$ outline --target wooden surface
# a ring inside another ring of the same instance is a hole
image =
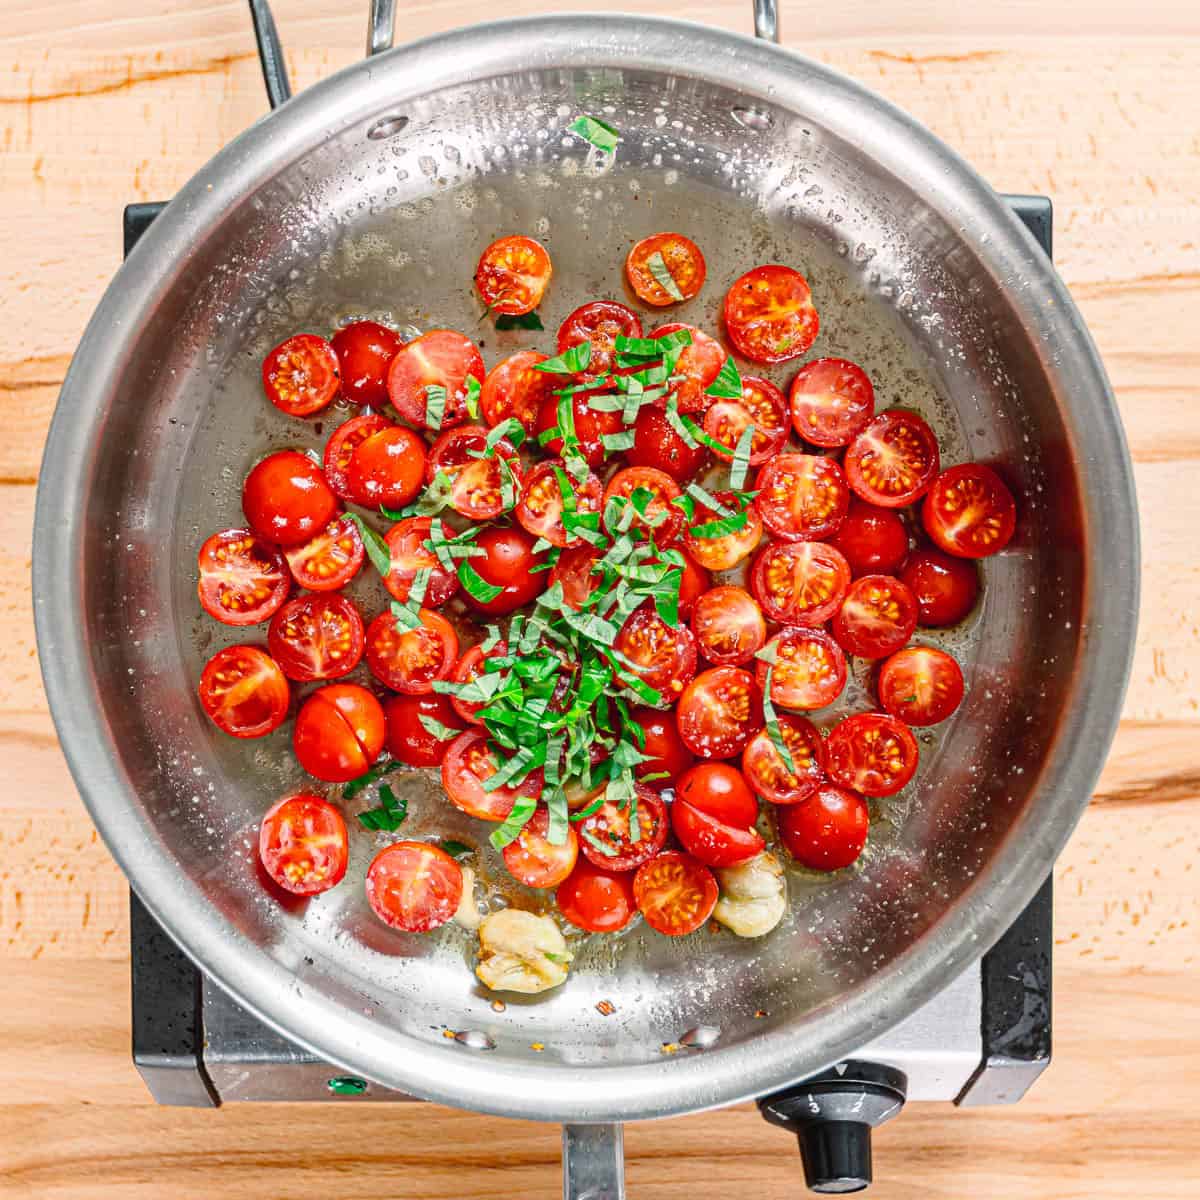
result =
[[[1095,798],[1057,871],[1055,1064],[1019,1108],[965,1111],[916,1105],[877,1136],[877,1197],[1193,1198],[1200,1194],[1200,1027],[1196,1021],[1200,943],[1195,862],[1200,852],[1200,511],[1195,484],[1200,463],[1200,10],[1192,1],[1020,0],[985,6],[953,0],[850,0],[834,4],[784,2],[787,43],[854,76],[917,115],[1003,190],[1049,193],[1056,200],[1056,258],[1089,323],[1114,380],[1135,460],[1144,529],[1144,603],[1135,672],[1118,741]],[[62,375],[87,317],[120,259],[119,210],[126,201],[163,199],[266,106],[242,0],[0,1],[0,329],[0,755],[5,785],[0,791],[0,1197],[104,1198],[437,1197],[553,1197],[557,1190],[557,1131],[430,1108],[235,1107],[214,1113],[154,1108],[129,1062],[125,885],[90,826],[60,756],[37,672],[28,585],[33,498],[42,441]],[[742,1194],[770,1198],[799,1195],[798,1166],[787,1138],[745,1109],[629,1129],[630,1191],[635,1200]],[[279,0],[277,12],[297,90],[360,54],[365,22],[359,0]],[[497,15],[483,0],[401,4],[401,39]],[[748,30],[750,0],[646,0],[637,7]],[[513,0],[504,12],[538,11],[539,0]]]

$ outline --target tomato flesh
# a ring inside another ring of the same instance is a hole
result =
[[[353,684],[330,684],[316,691],[305,700],[297,715],[293,732],[293,749],[300,764],[310,775],[328,782],[346,782],[365,772],[380,754],[386,735],[386,724],[382,708],[375,696],[364,688]]]
[[[663,620],[651,603],[638,609],[622,625],[615,641],[615,650],[623,656],[622,673],[631,672],[646,686],[658,693],[663,704],[673,703],[695,675],[697,655],[695,637],[686,626],[672,627]]]
[[[378,413],[363,413],[338,426],[326,445],[323,457],[322,468],[328,484],[341,500],[354,500],[354,495],[349,486],[348,472],[354,449],[369,437],[389,427],[392,423]]]
[[[544,402],[556,403],[551,393],[559,384],[557,376],[534,369],[537,364],[547,361],[547,356],[533,351],[521,351],[501,361],[487,375],[483,382],[479,398],[480,411],[487,424],[493,427],[508,419],[516,419],[528,434],[532,434],[537,426],[538,416]]]
[[[760,472],[756,484],[758,491],[755,504],[768,531],[779,538],[787,540],[822,541],[835,535],[845,520],[851,495],[842,470],[833,459],[803,454],[782,454],[774,457]]]
[[[339,366],[342,396],[353,403],[365,406],[380,406],[387,401],[387,372],[392,360],[404,343],[400,335],[390,328],[372,320],[359,320],[342,327],[333,336],[331,341]]]
[[[428,843],[402,840],[386,847],[375,856],[366,872],[365,889],[368,901],[378,918],[391,927],[405,932],[424,933],[447,923],[457,912],[463,896],[463,873],[458,864],[441,849]]]
[[[434,329],[420,336],[400,349],[392,360],[387,377],[387,391],[392,405],[401,418],[415,426],[428,426],[429,387],[445,389],[445,397],[442,417],[436,428],[446,428],[462,422],[466,414],[467,380],[472,377],[482,385],[485,375],[483,359],[476,345],[463,335],[452,330]]]
[[[561,354],[575,345],[590,341],[591,347],[588,369],[590,373],[598,375],[611,371],[614,363],[616,337],[640,338],[643,334],[642,324],[637,314],[624,305],[614,301],[601,300],[588,303],[574,310],[562,323],[557,334],[557,352]]]
[[[453,627],[438,613],[423,608],[418,611],[419,628],[411,629],[402,627],[391,612],[383,612],[373,620],[366,634],[366,657],[371,673],[381,682],[398,692],[417,695],[432,693],[435,682],[449,678],[457,658],[458,640]]]
[[[560,912],[568,922],[589,932],[610,933],[624,929],[638,912],[634,894],[634,881],[631,873],[609,871],[594,865],[581,855],[571,873],[557,889],[555,899]]]
[[[909,550],[908,534],[903,522],[895,511],[868,504],[857,498],[852,499],[845,520],[830,543],[846,557],[853,577],[873,574],[896,575]]]
[[[685,936],[701,928],[710,917],[719,897],[719,890],[713,873],[707,866],[690,855],[674,851],[667,851],[641,866],[634,878],[633,885],[637,906],[650,927],[667,936]]]
[[[536,800],[540,797],[543,784],[539,773],[532,774],[515,787],[502,786],[490,791],[485,790],[483,785],[500,767],[483,731],[472,729],[461,734],[451,743],[442,765],[442,784],[451,803],[461,811],[478,819],[501,822],[509,815],[518,796]]]
[[[743,773],[750,787],[762,798],[775,805],[792,805],[808,799],[824,779],[824,740],[813,724],[802,717],[780,714],[778,721],[780,736],[792,759],[790,769],[766,730],[760,731],[750,742],[743,753]]]
[[[610,504],[614,501],[629,501],[635,512],[630,530],[653,534],[658,544],[666,544],[674,540],[683,526],[684,512],[671,502],[682,494],[678,484],[664,472],[646,467],[633,467],[619,470],[613,475],[604,492],[602,512],[607,526]],[[644,516],[631,501],[635,492],[651,494],[645,503]],[[623,513],[626,506],[622,503],[618,511]]]
[[[337,518],[320,533],[298,547],[289,548],[284,554],[293,579],[301,587],[313,592],[328,592],[335,591],[346,585],[359,571],[365,558],[365,549],[356,524],[347,516]]]
[[[362,657],[364,646],[363,622],[353,603],[346,597],[336,594],[313,594],[296,598],[283,606],[272,620],[268,633],[268,646],[271,654],[288,678],[301,682],[337,678],[352,671]]]
[[[308,794],[298,794],[281,799],[263,816],[259,837],[259,856],[265,870],[279,886],[296,895],[317,895],[330,889],[344,877],[348,860],[348,837],[345,823],[339,811],[322,797]]]
[[[878,680],[878,692],[882,707],[891,715],[911,726],[925,726],[937,724],[947,719],[960,706],[964,693],[964,681],[961,668],[953,657],[940,649],[922,646],[909,646],[891,655],[881,667]]]
[[[269,619],[285,601],[289,591],[289,577],[281,552],[247,529],[229,529],[211,535],[203,544],[198,555],[198,596],[203,609],[218,621],[231,626],[248,626]]]
[[[239,645],[225,648],[211,657],[203,669],[198,689],[199,697],[207,715],[223,732],[238,738],[254,738],[264,736],[278,727],[286,717],[290,696],[287,680],[279,666],[266,652],[255,646]]]
[[[824,630],[790,627],[783,630],[768,643],[767,650],[772,653],[773,663],[758,660],[756,671],[760,687],[766,689],[768,669],[771,675],[771,701],[784,708],[808,711],[824,707],[836,700],[845,687],[847,672],[845,657],[837,643]]]
[[[682,234],[666,232],[652,235],[636,243],[630,250],[625,263],[626,276],[633,291],[645,303],[655,307],[664,307],[693,298],[702,288],[707,271],[704,255],[693,241]],[[674,284],[676,295],[658,278],[663,270]],[[657,273],[653,268],[652,263],[660,269]]]
[[[424,483],[426,464],[426,449],[424,444],[412,431],[400,426],[391,425],[371,435],[354,447],[346,474],[348,487],[355,502],[367,507],[402,508],[414,499]]]
[[[932,541],[945,553],[967,558],[983,558],[999,552],[1009,543],[1015,531],[1016,509],[1012,494],[996,472],[981,464],[966,464],[945,470],[935,479],[926,496],[922,510],[923,524]]]
[[[577,611],[581,609],[589,597],[600,584],[600,576],[592,572],[600,557],[600,552],[585,544],[564,550],[549,573],[549,583],[552,588],[556,584],[562,585],[564,602]]]
[[[781,838],[789,853],[800,864],[813,870],[835,871],[852,865],[860,855],[867,839],[869,824],[868,808],[862,797],[835,785],[825,784],[803,803],[787,806],[779,815],[779,827]]]
[[[892,409],[878,415],[850,442],[845,454],[843,465],[850,488],[863,500],[884,508],[900,508],[912,503],[927,491],[938,471],[940,458],[936,440],[927,423],[914,413]]]
[[[736,350],[744,357],[758,363],[775,364],[795,358],[805,353],[813,343],[819,330],[819,320],[808,283],[799,272],[781,265],[764,265],[744,274],[730,288],[725,299],[723,313],[727,333]]]
[[[450,480],[449,505],[457,512],[475,521],[492,520],[516,503],[522,488],[522,468],[513,446],[506,438],[496,442],[490,454],[486,451],[488,430],[482,426],[466,425],[442,434],[430,450],[426,468],[426,483],[432,483],[440,475]]]
[[[510,236],[499,239],[488,246],[480,257],[475,276],[476,285],[487,308],[495,314],[520,315],[531,312],[541,301],[552,276],[552,261],[544,247],[533,239],[523,236]]]
[[[385,539],[390,553],[390,569],[383,581],[388,591],[397,601],[407,601],[412,583],[419,571],[426,570],[430,572],[423,601],[426,607],[434,608],[442,605],[458,590],[459,581],[456,573],[442,566],[435,553],[424,544],[432,536],[432,517],[410,517],[401,520],[389,530]]]
[[[725,452],[714,450],[721,458],[732,460],[739,441],[747,428],[753,426],[748,462],[751,467],[760,466],[778,454],[787,440],[790,429],[786,399],[778,387],[768,380],[758,377],[742,376],[742,395],[740,400],[716,400],[704,414],[704,432],[727,448]]]
[[[662,850],[671,828],[665,804],[649,786],[636,785],[636,806],[606,801],[579,824],[582,853],[595,865],[606,870],[616,872],[635,870]],[[634,838],[634,814],[638,837]]]
[[[290,337],[270,351],[263,362],[262,373],[264,389],[268,398],[276,408],[289,415],[299,417],[311,416],[328,406],[339,391],[339,363],[333,347],[324,338],[311,334],[300,334]]]
[[[759,555],[752,570],[752,587],[765,615],[772,620],[789,625],[820,626],[837,611],[850,585],[850,569],[843,556],[830,545],[818,542],[771,543]]]
[[[739,668],[719,667],[701,673],[686,687],[680,699],[676,718],[680,737],[691,752],[701,758],[728,758],[740,753],[753,735],[763,726],[762,692],[753,675]]]
[[[895,794],[910,781],[918,765],[919,753],[917,743],[907,725],[891,716],[875,713],[861,713],[844,719],[831,731],[826,746],[828,775],[833,782],[867,796],[881,797]]]
[[[974,609],[979,591],[978,571],[973,562],[948,555],[938,550],[920,550],[911,555],[906,562],[900,577],[913,593],[918,603],[920,626],[942,627],[958,624]]]
[[[525,825],[516,839],[504,848],[502,854],[509,873],[523,885],[534,888],[555,888],[571,874],[578,859],[580,847],[576,830],[568,825],[565,841],[557,844],[549,840],[549,816],[546,809],[540,807]]]
[[[672,428],[664,411],[649,404],[640,410],[634,423],[634,444],[626,453],[626,462],[633,467],[648,467],[665,473],[682,485],[692,479],[707,461],[708,453],[703,445],[690,446]]]
[[[766,625],[759,605],[744,589],[733,586],[721,586],[710,589],[698,599],[691,620],[691,627],[700,653],[714,665],[737,666],[749,661],[765,645],[767,634]]]
[[[732,569],[744,560],[757,548],[763,534],[763,522],[754,503],[743,509],[730,492],[717,493],[716,498],[727,508],[744,513],[744,523],[732,532],[710,536],[698,535],[693,531],[719,519],[717,514],[703,505],[697,504],[694,520],[689,523],[684,532],[683,539],[688,552],[697,563],[708,570],[717,571]]]
[[[577,532],[568,533],[563,520],[569,498],[575,516],[599,513],[603,490],[599,479],[589,471],[582,483],[576,482],[565,469],[561,459],[539,462],[529,473],[515,515],[522,527],[536,538],[541,538],[560,548],[580,544],[583,539]]]
[[[792,423],[798,436],[807,442],[825,448],[846,446],[866,428],[874,413],[874,389],[868,376],[857,364],[841,358],[820,358],[804,364],[791,384],[790,397]]]
[[[447,727],[453,731],[461,731],[466,725],[447,696],[430,693],[422,695],[398,695],[389,697],[384,703],[386,727],[386,747],[392,757],[412,767],[432,767],[441,765],[450,744],[450,739],[443,739],[426,727],[422,718]]]
[[[853,582],[832,622],[833,635],[846,653],[867,658],[882,658],[894,652],[906,644],[916,627],[918,616],[917,602],[911,591],[897,578],[885,575],[866,575]]]
[[[242,496],[243,510],[251,529],[264,540],[283,547],[295,546],[310,539],[328,525],[338,509],[337,500],[318,466],[307,455],[291,450],[273,453],[262,460],[250,471],[244,483]]]

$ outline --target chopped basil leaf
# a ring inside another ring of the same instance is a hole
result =
[[[416,500],[398,513],[388,511],[384,514],[393,519],[401,519],[413,516],[433,516],[445,509],[450,503],[453,492],[453,480],[445,471],[437,470],[433,479]]]
[[[419,720],[424,729],[438,740],[444,741],[453,740],[463,731],[451,727],[424,713],[418,713]]]
[[[436,384],[428,384],[424,388],[426,402],[425,421],[426,426],[435,431],[441,429],[445,413],[447,401],[447,390],[444,386]]]
[[[573,956],[569,954],[561,954],[554,952],[543,950],[542,953],[549,961],[559,965],[569,965],[573,960]]]
[[[465,407],[469,418],[473,421],[479,420],[480,414],[479,398],[481,391],[481,382],[474,376],[469,375],[466,380],[465,401]]]
[[[749,517],[748,508],[741,511],[697,526],[691,527],[689,531],[693,537],[711,539],[719,538],[742,530],[746,527]]]
[[[780,756],[787,771],[795,777],[797,769],[789,749],[783,737],[776,712],[771,699],[772,679],[775,665],[769,665],[766,672],[763,690],[763,712],[765,726],[772,744]]]
[[[742,396],[742,382],[739,370],[732,357],[728,355],[717,376],[704,392],[708,396],[726,399],[740,400]]]
[[[543,330],[544,326],[536,310],[517,315],[505,314],[498,316],[495,322],[496,331],[523,330]]]
[[[463,560],[458,566],[458,575],[461,583],[471,597],[482,603],[487,603],[493,600],[503,592],[503,587],[491,584],[482,578],[468,560]]]
[[[355,525],[363,542],[368,557],[380,576],[387,576],[391,569],[390,550],[384,538],[364,521],[357,513],[347,512],[347,516]]]
[[[660,771],[639,776],[639,782],[648,783],[662,779],[671,778],[670,772]]]
[[[646,265],[660,287],[676,302],[682,302],[685,298],[671,273],[661,252],[657,251],[646,260]]]
[[[570,347],[559,355],[534,365],[533,369],[542,372],[554,374],[573,374],[585,370],[590,362],[592,348],[590,341],[584,341]]]
[[[695,449],[700,444],[689,428],[691,422],[685,423],[678,411],[678,398],[672,394],[668,399],[665,406],[665,416],[668,424],[674,433],[690,448]]]
[[[611,453],[623,451],[633,448],[635,438],[635,431],[630,429],[612,434],[603,434],[601,440],[605,450]]]
[[[719,454],[727,457],[730,449],[723,443],[715,439],[708,434],[688,416],[680,415],[679,420],[695,440],[698,443]]]
[[[456,840],[445,840],[440,843],[440,848],[451,857],[455,859],[459,859],[467,857],[473,854],[474,850],[465,844]]]
[[[495,849],[501,850],[518,838],[524,827],[536,812],[537,802],[534,798],[518,795],[511,811],[503,823],[489,835],[489,840]]]
[[[743,487],[749,467],[749,460],[756,427],[751,423],[743,431],[739,438],[733,454],[733,461],[730,472],[730,481],[733,488],[738,489]]]
[[[588,115],[580,115],[568,127],[569,131],[576,134],[604,153],[613,153],[620,139],[620,134],[614,127],[599,119]]]
[[[376,764],[363,774],[347,782],[343,788],[343,799],[348,801],[356,796],[359,792],[375,783],[385,775],[403,765],[400,761],[390,759]]]
[[[371,830],[393,832],[403,823],[407,816],[407,800],[397,798],[389,785],[381,783],[378,792],[381,803],[379,807],[358,814],[358,819],[364,827]]]
[[[397,629],[403,632],[413,631],[423,627],[417,610],[402,602],[391,600],[390,610],[395,622]]]
[[[604,842],[590,830],[585,828],[581,828],[580,832],[584,839],[599,853],[606,857],[612,858],[617,856],[618,852],[617,848]]]
[[[491,428],[486,438],[484,454],[490,456],[494,454],[499,443],[503,440],[508,440],[514,448],[519,448],[526,436],[525,429],[516,418],[510,417]]]
[[[734,511],[725,505],[712,494],[696,483],[690,483],[685,487],[686,494],[718,516],[729,516]]]

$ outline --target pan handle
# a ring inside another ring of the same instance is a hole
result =
[[[780,33],[777,0],[753,0],[754,29],[756,37],[778,43],[780,42]]]
[[[622,1124],[581,1124],[562,1126],[562,1145],[563,1200],[625,1200],[623,1129]]]
[[[367,46],[367,57],[392,49],[395,25],[395,0],[370,0]]]

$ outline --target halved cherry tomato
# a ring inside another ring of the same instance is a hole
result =
[[[671,502],[682,493],[678,484],[664,472],[646,467],[629,467],[617,471],[610,480],[604,492],[602,512],[607,521],[611,501],[630,501],[635,492],[648,492],[650,497],[645,503],[643,516],[633,504],[634,516],[629,529],[634,532],[641,531],[652,533],[657,543],[668,544],[677,537],[684,521],[683,511]],[[619,511],[624,512],[626,506],[622,505]]]
[[[633,467],[648,467],[664,472],[681,484],[691,480],[706,462],[708,453],[703,445],[689,446],[672,428],[663,409],[648,405],[641,408],[634,422],[634,444],[626,453],[626,462]]]
[[[413,629],[401,628],[392,612],[383,612],[373,620],[366,634],[366,659],[371,672],[378,680],[394,690],[406,694],[427,694],[433,691],[434,681],[449,679],[458,655],[458,639],[453,627],[440,614],[421,607],[419,611],[420,628]]]
[[[849,485],[856,494],[868,502],[886,508],[899,508],[909,505],[927,491],[939,469],[939,453],[936,438],[926,422],[916,414],[893,408],[878,415],[850,443],[845,454],[843,465]]]
[[[670,831],[670,823],[665,805],[656,793],[648,786],[636,785],[636,819],[638,838],[634,840],[631,815],[635,810],[632,804],[621,805],[608,800],[580,823],[581,851],[594,865],[613,872],[634,870],[661,851]]]
[[[568,496],[573,506],[575,515],[595,514],[600,512],[603,489],[599,479],[590,471],[580,485],[566,471],[560,459],[538,462],[528,474],[515,515],[521,526],[536,538],[541,538],[559,547],[581,543],[581,536],[573,531],[569,537],[563,522],[563,515]]]
[[[426,482],[430,484],[439,473],[451,479],[450,507],[472,520],[482,521],[496,518],[521,495],[522,469],[513,444],[503,437],[496,443],[490,456],[484,456],[489,431],[482,426],[465,425],[442,434],[432,445],[426,467]]]
[[[372,435],[390,426],[391,422],[378,413],[363,413],[343,423],[334,431],[326,445],[323,457],[323,471],[330,486],[338,497],[344,500],[353,500],[354,496],[350,489],[347,474],[353,453],[359,444]]]
[[[484,789],[484,783],[500,769],[485,732],[472,729],[459,735],[451,744],[442,765],[442,784],[451,803],[470,817],[497,822],[503,821],[510,813],[518,795],[536,800],[540,797],[543,786],[541,772],[528,775],[517,787],[502,786],[490,791]]]
[[[1015,530],[1016,508],[1012,494],[996,472],[984,465],[972,463],[953,467],[941,473],[933,482],[923,504],[922,515],[925,528],[933,542],[946,553],[967,558],[982,558],[997,553],[1009,543]]]
[[[643,302],[655,307],[664,307],[693,298],[701,289],[706,277],[706,264],[704,256],[697,245],[684,235],[677,233],[658,233],[637,242],[630,250],[625,263],[625,272],[631,288]],[[675,294],[660,281],[653,266],[660,267],[674,282]]]
[[[419,571],[430,570],[430,574],[423,601],[426,607],[434,608],[443,605],[458,589],[459,581],[456,573],[443,567],[433,551],[424,545],[431,538],[432,517],[412,517],[403,519],[389,529],[385,539],[390,553],[390,569],[383,581],[389,593],[400,602],[407,600],[412,582]]]
[[[704,432],[728,448],[728,453],[714,450],[721,458],[732,460],[739,440],[749,426],[754,426],[748,462],[753,467],[763,464],[779,453],[787,440],[790,430],[786,397],[771,381],[745,375],[742,379],[742,398],[738,400],[716,400],[707,410],[704,417]]]
[[[270,351],[263,362],[262,377],[266,395],[273,405],[288,415],[299,417],[311,416],[328,406],[337,394],[339,387],[339,364],[333,348],[328,341],[317,335],[304,333],[290,337]]]
[[[510,874],[521,883],[532,888],[555,888],[571,874],[579,855],[579,840],[575,830],[568,825],[566,839],[561,843],[552,843],[549,839],[549,815],[546,809],[540,807],[522,829],[517,839],[507,845],[502,852],[505,864]]]
[[[340,589],[356,575],[364,562],[365,550],[357,525],[348,517],[342,516],[337,518],[313,538],[299,546],[287,549],[285,556],[292,576],[298,585],[310,591],[325,592]]]
[[[768,642],[767,649],[773,653],[773,664],[759,660],[756,667],[759,685],[765,689],[767,672],[771,668],[771,701],[782,707],[807,711],[821,708],[835,701],[845,687],[847,672],[844,654],[836,642],[824,630],[787,627]]]
[[[522,528],[488,527],[471,543],[485,553],[468,560],[477,574],[486,584],[502,588],[499,594],[490,599],[477,598],[464,589],[463,598],[475,609],[493,615],[503,615],[531,602],[548,587],[547,571],[533,569],[545,565],[546,553],[532,551],[536,540]]]
[[[755,504],[768,531],[782,539],[790,541],[824,541],[835,535],[845,520],[850,500],[850,494],[845,476],[834,459],[804,454],[782,454],[774,457],[759,473],[756,483],[758,490]]]
[[[626,927],[637,913],[633,876],[629,873],[615,873],[596,867],[584,857],[580,857],[570,875],[556,890],[556,903],[563,917],[572,924],[589,932],[606,933],[616,932]]]
[[[901,573],[901,579],[916,597],[919,609],[919,624],[928,627],[942,627],[956,624],[965,618],[975,606],[979,590],[978,571],[973,562],[954,557],[935,550],[919,550],[909,557]]]
[[[386,737],[386,724],[382,707],[374,695],[365,688],[354,684],[330,684],[312,693],[301,706],[296,718],[293,734],[293,749],[300,764],[309,774],[328,782],[346,782],[365,772],[378,757]]]
[[[447,329],[434,329],[420,336],[400,349],[392,360],[387,377],[387,390],[392,405],[401,418],[415,426],[427,425],[428,387],[442,387],[446,393],[443,413],[439,428],[446,428],[462,422],[466,415],[467,379],[473,377],[482,384],[486,375],[483,360],[477,346],[462,334]]]
[[[695,638],[686,626],[672,627],[662,620],[652,603],[647,603],[633,612],[622,626],[616,637],[614,648],[624,658],[620,674],[631,673],[660,695],[663,704],[672,704],[695,675],[697,654]]]
[[[703,567],[687,552],[676,547],[683,560],[679,586],[678,613],[681,620],[690,620],[699,599],[711,586],[711,577],[708,570]],[[656,562],[661,560],[650,560]]]
[[[402,426],[391,425],[367,437],[353,449],[346,475],[348,487],[355,502],[368,507],[401,508],[413,500],[421,489],[425,479],[426,449],[424,442],[412,431]]]
[[[699,598],[691,619],[691,627],[700,653],[715,665],[735,666],[747,662],[764,646],[768,634],[760,606],[744,589],[734,586],[720,586],[711,589]]]
[[[306,541],[328,525],[338,509],[337,500],[319,468],[309,457],[297,451],[287,450],[274,453],[261,460],[249,473],[244,484],[242,498],[243,509],[251,529],[264,540],[286,547]]]
[[[707,395],[706,390],[718,377],[728,355],[723,346],[713,338],[696,327],[682,323],[668,323],[649,333],[649,338],[661,338],[686,328],[692,335],[692,343],[683,349],[677,360],[674,373],[685,377],[672,387],[671,393],[676,399],[680,413],[692,413],[704,410],[713,402],[713,397]]]
[[[734,282],[725,298],[723,312],[727,333],[736,350],[746,358],[758,363],[773,364],[796,358],[807,351],[817,336],[819,321],[808,283],[799,272],[781,265],[764,265],[747,272]]]
[[[837,611],[850,584],[850,569],[843,556],[829,544],[818,542],[790,542],[769,544],[756,559],[752,574],[753,591],[768,618],[788,625],[820,626]]]
[[[824,739],[812,723],[803,717],[781,714],[778,718],[780,736],[791,757],[793,770],[788,767],[767,730],[759,731],[743,752],[742,768],[746,781],[759,796],[773,804],[782,806],[796,804],[808,798],[824,779]]]
[[[507,236],[494,241],[484,251],[479,260],[474,279],[485,304],[493,314],[520,315],[531,312],[541,301],[552,276],[552,265],[549,254],[539,242],[524,236]]]
[[[855,497],[851,500],[845,521],[830,542],[845,556],[854,578],[869,574],[896,575],[908,552],[909,545],[907,529],[895,511],[874,506]]]
[[[845,446],[864,430],[874,414],[874,389],[868,376],[857,364],[841,358],[819,358],[806,363],[800,370],[791,384],[790,399],[792,422],[797,434],[805,441],[824,448]]]
[[[266,871],[279,886],[292,893],[306,896],[320,894],[335,886],[345,875],[348,859],[348,837],[345,823],[339,811],[325,799],[312,794],[295,794],[279,801],[263,816],[259,837],[259,857]]]
[[[804,802],[786,807],[779,815],[779,829],[782,841],[790,854],[802,865],[814,870],[833,871],[850,866],[860,855],[867,839],[869,824],[868,808],[861,796],[831,784],[825,784]]]
[[[875,713],[860,713],[845,719],[833,728],[826,743],[827,772],[832,781],[867,796],[878,797],[889,796],[899,791],[911,780],[919,761],[918,746],[908,726],[891,716]]]
[[[537,425],[538,415],[544,402],[557,403],[551,391],[562,385],[561,377],[534,369],[537,364],[547,361],[547,356],[527,349],[503,360],[493,367],[484,380],[479,398],[480,409],[483,419],[492,427],[509,418],[515,418],[529,434],[533,434]]]
[[[878,682],[878,692],[882,707],[891,715],[911,726],[925,726],[937,724],[947,719],[958,707],[964,696],[964,681],[961,669],[954,657],[939,649],[923,646],[909,646],[890,656],[881,667]]]
[[[619,433],[624,426],[620,412],[603,412],[592,409],[587,401],[592,392],[578,392],[571,397],[572,424],[580,452],[591,467],[598,468],[605,460],[608,453],[603,443],[603,436]],[[560,428],[557,397],[550,395],[541,402],[536,422],[536,431],[539,436],[553,429]],[[545,442],[543,448],[548,454],[559,455],[563,452],[564,442],[561,433]]]
[[[724,763],[700,763],[690,768],[677,783],[675,805],[685,804],[723,824],[744,830],[754,826],[758,816],[758,802],[737,767]]]
[[[846,653],[866,658],[886,657],[906,644],[916,627],[918,615],[917,602],[910,590],[897,578],[885,575],[867,575],[853,582],[832,622],[833,635]]]
[[[701,928],[712,914],[719,897],[718,885],[711,870],[692,856],[676,851],[667,851],[639,867],[633,881],[634,892],[638,908],[652,929],[667,936],[685,936]]]
[[[463,873],[457,862],[437,846],[417,841],[401,841],[388,846],[379,852],[372,861],[366,874],[365,887],[367,898],[377,917],[391,927],[405,932],[424,933],[447,923],[457,911],[463,896]]]
[[[387,401],[387,372],[392,360],[404,343],[399,333],[373,320],[359,320],[342,327],[333,336],[331,341],[340,369],[342,396],[353,403],[378,407]]]
[[[630,716],[644,733],[644,743],[638,743],[638,747],[648,758],[635,768],[638,778],[643,779],[648,775],[663,775],[666,777],[646,780],[646,784],[656,790],[675,787],[678,779],[695,760],[680,737],[673,713],[645,707],[631,709]]]
[[[452,676],[454,682],[462,684],[472,682],[482,674],[486,659],[508,657],[508,647],[506,642],[498,641],[485,653],[482,643],[469,648],[455,665]],[[485,707],[484,703],[466,700],[456,695],[451,698],[454,709],[463,720],[472,724],[479,725],[484,724],[476,715],[480,708]]]
[[[248,645],[236,645],[220,650],[208,660],[202,672],[198,689],[200,701],[208,716],[223,732],[238,738],[254,738],[264,736],[278,727],[286,717],[290,698],[287,680],[279,666],[263,649]]]
[[[614,301],[601,300],[588,303],[574,310],[560,325],[557,336],[557,351],[560,355],[572,346],[585,342],[592,343],[588,369],[590,373],[598,375],[611,371],[614,362],[616,336],[640,338],[644,332],[637,314],[624,305]]]
[[[386,745],[390,756],[408,765],[415,767],[432,767],[442,764],[452,739],[440,738],[423,723],[422,717],[456,731],[462,731],[466,726],[447,696],[435,693],[423,695],[398,695],[389,697],[383,704],[386,724]]]
[[[729,570],[739,564],[756,549],[762,537],[763,523],[757,509],[752,503],[744,508],[730,492],[718,492],[715,497],[726,507],[744,513],[744,523],[731,532],[714,536],[699,536],[694,530],[721,519],[717,513],[698,503],[693,520],[688,523],[683,535],[684,544],[689,554],[703,567],[713,571]]]
[[[268,633],[268,649],[287,677],[300,682],[337,678],[352,671],[362,657],[364,645],[363,621],[351,600],[339,594],[314,594],[299,597],[285,604],[273,617]]]
[[[601,583],[600,576],[592,571],[602,555],[599,551],[586,544],[569,548],[563,551],[549,573],[549,585],[562,584],[564,603],[577,611],[581,609],[588,598]]]
[[[203,544],[198,555],[198,597],[205,611],[222,623],[233,626],[245,626],[260,623],[273,615],[286,599],[290,586],[289,576],[281,552],[245,529],[229,529],[211,535]]]
[[[740,753],[753,735],[763,726],[762,692],[753,675],[739,668],[721,667],[702,672],[686,687],[680,699],[676,719],[681,738],[688,749],[700,758],[727,758]]]

